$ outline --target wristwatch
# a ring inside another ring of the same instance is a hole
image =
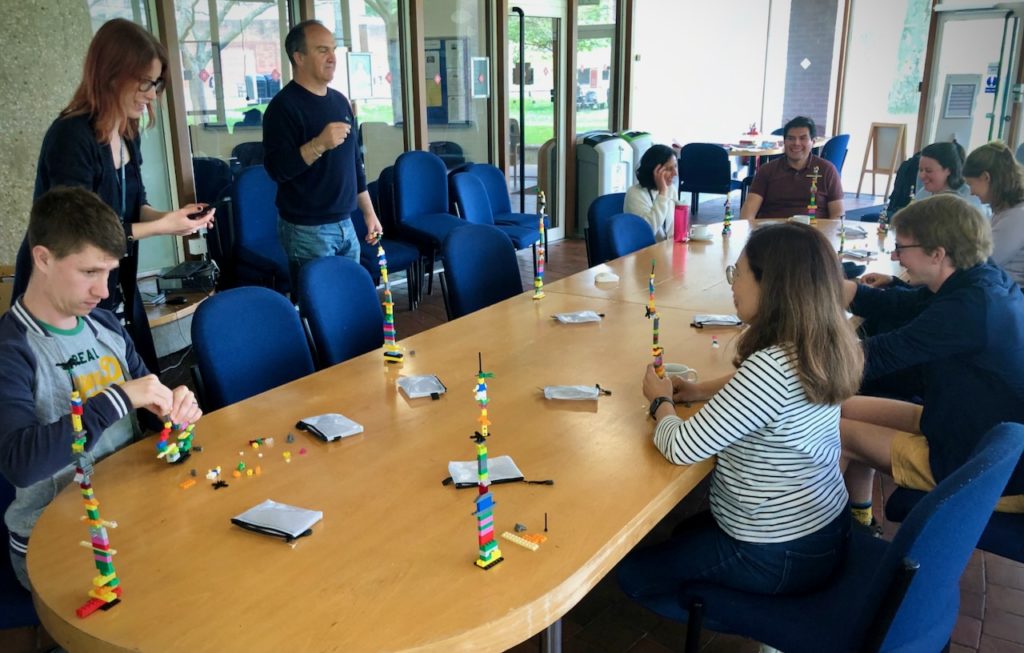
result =
[[[663,403],[671,403],[674,409],[674,402],[672,398],[667,396],[658,396],[650,403],[649,414],[652,419],[657,419],[656,414],[657,411]]]

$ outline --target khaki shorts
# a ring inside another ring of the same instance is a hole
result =
[[[932,490],[936,485],[929,463],[929,446],[924,435],[901,432],[895,436],[892,442],[891,457],[892,474],[897,486],[926,491]],[[1003,496],[995,507],[997,512],[1024,513],[1024,495]]]

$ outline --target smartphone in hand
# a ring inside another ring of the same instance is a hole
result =
[[[214,205],[204,205],[201,210],[191,213],[187,214],[187,218],[194,220],[202,218],[206,216],[214,209]]]

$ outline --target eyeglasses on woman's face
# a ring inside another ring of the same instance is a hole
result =
[[[153,80],[146,78],[140,78],[139,83],[138,90],[143,93],[146,93],[154,89],[157,94],[161,93],[165,89],[166,83],[163,78]]]

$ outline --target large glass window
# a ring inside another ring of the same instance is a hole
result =
[[[142,175],[149,203],[156,208],[164,210],[173,208],[172,180],[166,158],[168,126],[165,102],[157,110],[156,125],[145,125],[141,135],[143,167]],[[89,5],[93,32],[107,21],[118,17],[133,20],[149,29],[153,29],[148,10],[148,3],[144,0],[93,0]],[[139,241],[139,274],[143,275],[178,263],[177,238],[172,236],[156,236]],[[70,100],[73,89],[68,89],[66,99]]]
[[[352,103],[360,128],[368,181],[376,179],[383,168],[392,164],[404,148],[400,63],[398,0],[315,0],[315,18],[334,32],[338,41],[338,66],[332,86],[347,96]]]
[[[581,4],[578,8],[577,79],[576,92],[576,131],[583,132],[598,129],[608,129],[612,128],[610,106],[613,102],[612,69],[614,62],[614,45],[616,0],[598,0],[590,4]]]
[[[283,41],[287,30],[283,0],[237,2],[222,0],[176,0],[175,7],[185,88],[185,102],[193,156],[215,158],[230,163],[237,168],[262,162],[262,116],[270,100],[290,78],[290,65],[283,58]]]
[[[480,74],[486,75],[489,68],[485,4],[483,0],[432,0],[429,11],[424,12],[424,56],[427,129],[430,150],[439,155],[450,168],[465,162],[489,162],[488,102],[490,85],[476,81]]]

